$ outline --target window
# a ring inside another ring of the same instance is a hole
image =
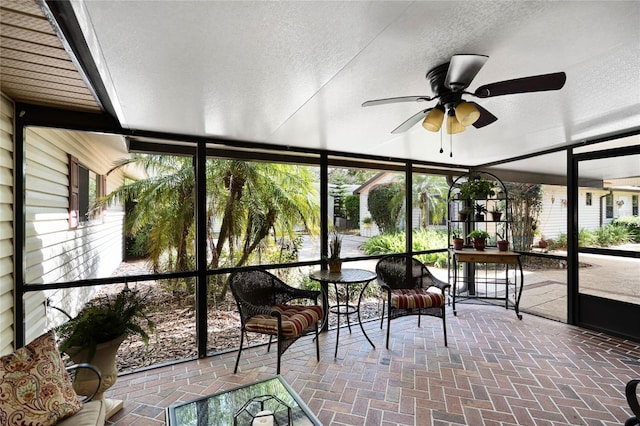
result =
[[[612,195],[611,193],[606,195],[605,199],[606,205],[606,218],[608,219],[613,218],[613,193]]]
[[[592,204],[592,194],[591,192],[587,192],[586,195],[586,204],[587,206],[591,206]]]
[[[634,216],[638,216],[638,200],[639,196],[637,195],[632,195],[632,215]]]
[[[79,163],[77,159],[69,154],[69,227],[74,228],[80,225],[85,224],[101,217],[101,211],[96,210],[92,210],[97,198],[106,194],[106,177],[97,174]]]

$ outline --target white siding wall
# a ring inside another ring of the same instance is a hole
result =
[[[627,193],[615,191],[614,194],[614,218],[628,216],[632,216],[632,193]]]
[[[14,250],[13,237],[13,190],[14,186],[13,173],[13,157],[14,147],[13,138],[14,104],[0,92],[0,356],[13,352],[14,348],[14,292],[13,254]]]
[[[566,234],[567,214],[567,196],[566,187],[562,186],[553,186],[545,185],[543,188],[543,207],[538,219],[540,233],[534,239],[534,245],[543,235],[545,239],[557,239],[561,233]]]
[[[124,212],[121,206],[110,207],[104,214],[104,221],[97,220],[70,230],[68,223],[68,153],[78,158],[79,163],[98,174],[103,175],[109,171],[115,159],[107,156],[100,146],[90,140],[90,133],[84,133],[38,128],[29,128],[26,134],[27,144],[26,163],[26,242],[25,283],[50,283],[109,276],[123,259],[123,228]],[[61,319],[53,320],[44,310],[45,294],[33,292],[25,299],[27,316],[25,323],[27,330],[27,341],[36,337]],[[46,292],[53,304],[74,315],[83,304],[94,293],[94,289],[71,289]],[[122,174],[114,173],[108,177],[106,192],[112,191],[123,182]]]
[[[534,243],[543,235],[547,239],[556,239],[562,234],[567,234],[567,196],[566,187],[546,185],[543,188],[543,207],[539,217],[540,235],[536,236]],[[579,212],[578,223],[579,229],[595,230],[600,227],[601,210],[602,214],[603,225],[610,223],[614,220],[605,218],[605,200],[600,198],[608,194],[608,190],[581,188],[578,197]],[[614,199],[613,212],[614,218],[631,215],[632,209],[632,193],[614,191]],[[586,203],[586,193],[592,193],[592,203],[589,207]]]

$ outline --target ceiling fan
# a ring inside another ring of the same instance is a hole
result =
[[[466,101],[461,98],[465,95],[483,98],[522,93],[558,90],[564,86],[566,79],[566,74],[562,72],[532,76],[492,83],[480,86],[473,92],[465,91],[487,60],[489,56],[470,54],[459,54],[451,57],[450,62],[442,64],[428,71],[426,77],[430,84],[434,96],[409,96],[370,100],[363,103],[362,107],[402,102],[426,102],[438,99],[437,105],[420,111],[398,126],[390,133],[400,133],[408,130],[421,120],[423,127],[427,130],[435,132],[440,130],[446,114],[447,118],[446,128],[448,135],[463,132],[466,126],[472,125],[476,128],[481,128],[496,121],[497,117],[475,102]]]

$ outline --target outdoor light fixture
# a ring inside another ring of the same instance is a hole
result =
[[[422,124],[425,129],[429,131],[435,132],[439,131],[442,125],[443,120],[444,116],[444,108],[439,104],[432,108],[431,110],[426,116]]]
[[[479,119],[480,115],[480,111],[476,108],[474,104],[461,100],[455,107],[455,115],[459,123],[465,127],[473,124]]]

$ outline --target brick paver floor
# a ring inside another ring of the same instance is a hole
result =
[[[408,317],[392,321],[390,350],[384,348],[385,333],[379,329],[379,321],[365,323],[365,328],[377,347],[372,349],[357,326],[351,334],[342,328],[337,359],[333,355],[336,331],[331,330],[321,336],[321,361],[316,363],[315,348],[310,336],[300,339],[283,356],[282,375],[325,425],[620,425],[631,414],[624,397],[624,385],[630,378],[640,378],[640,344],[527,314],[519,321],[512,310],[492,306],[467,304],[460,306],[457,317],[447,311],[448,347],[444,347],[441,320],[423,316],[421,329],[417,327],[417,317]],[[107,423],[113,425],[157,425],[165,423],[166,406],[275,376],[275,352],[266,353],[266,346],[260,346],[243,352],[238,374],[232,374],[237,351],[198,360],[178,363],[122,376],[106,395],[111,398],[124,399],[124,408]]]

